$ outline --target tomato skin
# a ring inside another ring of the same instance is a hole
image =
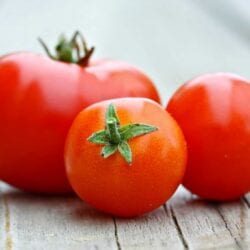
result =
[[[93,105],[80,112],[73,123],[68,135],[65,148],[65,158],[67,174],[72,187],[81,198],[96,208],[105,212],[124,217],[133,217],[151,211],[163,204],[166,200],[170,198],[180,183],[184,174],[186,159],[186,144],[182,133],[179,127],[172,117],[159,105],[152,101],[141,98],[123,98],[112,100],[112,102],[115,106],[122,125],[130,123],[143,123],[155,126],[159,129],[152,133],[129,140],[133,156],[132,164],[130,167],[122,156],[117,152],[105,160],[100,154],[101,146],[92,143],[86,140],[91,134],[104,128],[104,117],[106,109],[111,101],[105,101]]]
[[[219,73],[200,76],[184,84],[173,96],[167,105],[167,109],[177,121],[182,129],[187,142],[188,150],[188,159],[187,168],[183,183],[185,187],[194,193],[204,198],[215,200],[230,200],[238,198],[242,196],[250,190],[250,169],[249,165],[250,159],[250,88],[249,81],[245,79],[235,75],[227,73]]]
[[[85,107],[95,102],[113,97],[128,96],[143,96],[160,102],[159,97],[154,85],[143,73],[126,63],[108,60],[90,62],[89,66],[83,68],[75,64],[64,63],[52,60],[44,56],[30,53],[17,53],[5,56],[0,59],[0,111],[1,115],[0,130],[0,179],[14,186],[28,191],[48,193],[64,193],[72,190],[67,179],[64,166],[63,154],[66,135],[75,116]]]

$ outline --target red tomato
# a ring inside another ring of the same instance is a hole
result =
[[[56,193],[63,193],[72,190],[66,177],[63,159],[63,153],[66,134],[75,116],[85,107],[98,101],[115,97],[138,96],[147,97],[159,102],[159,97],[151,80],[140,71],[127,63],[109,60],[90,60],[86,66],[81,66],[71,63],[56,61],[44,56],[31,53],[16,53],[0,58],[0,112],[1,116],[0,123],[0,179],[16,187],[33,192]]]
[[[182,129],[188,145],[188,159],[187,170],[184,179],[184,184],[189,190],[198,195],[205,198],[215,200],[228,200],[240,197],[250,190],[250,169],[249,165],[250,159],[250,88],[249,81],[245,79],[232,74],[224,73],[219,73],[200,76],[184,84],[173,96],[168,104],[167,109],[177,121]]]
[[[81,198],[96,208],[103,211],[116,215],[126,217],[136,216],[152,210],[163,204],[166,200],[170,198],[180,183],[184,174],[186,159],[186,146],[183,135],[179,127],[172,117],[159,105],[149,100],[141,98],[122,98],[98,103],[90,106],[81,112],[76,118],[70,130],[66,144],[65,153],[65,158],[67,173],[72,187]],[[118,140],[111,140],[113,133],[109,133],[109,124],[107,121],[107,107],[112,102],[117,111],[118,121],[115,123],[121,136],[118,135]],[[123,133],[128,124],[134,124],[134,131],[128,130]],[[147,129],[138,133],[139,124],[145,125],[141,125]],[[96,140],[93,140],[93,133],[98,132]],[[102,140],[101,133],[104,133],[105,138],[104,143]],[[126,146],[123,141],[124,137],[130,139],[125,141]],[[154,126],[148,130],[147,125]],[[130,149],[132,153],[129,157]],[[106,123],[106,131],[104,129]],[[105,144],[104,148],[101,144]]]

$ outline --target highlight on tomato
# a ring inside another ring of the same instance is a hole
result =
[[[182,180],[184,174],[186,161],[186,144],[182,133],[178,125],[172,117],[157,103],[144,98],[122,98],[100,102],[92,105],[80,112],[74,121],[68,135],[65,148],[65,159],[67,175],[74,190],[82,199],[94,207],[107,213],[124,217],[137,216],[150,211],[164,204],[172,195]]]
[[[118,97],[145,97],[160,102],[159,96],[153,83],[144,73],[127,63],[108,59],[91,59],[94,48],[89,48],[80,33],[76,32],[70,41],[62,36],[55,49],[55,54],[51,53],[45,44],[40,40],[49,57],[38,54],[23,52],[6,55],[0,58],[0,112],[1,116],[0,129],[0,179],[14,186],[28,191],[48,193],[63,193],[72,191],[66,176],[63,158],[64,144],[67,133],[74,118],[82,109],[98,101]]]
[[[168,103],[167,108],[171,115],[175,118],[182,129],[187,142],[188,152],[187,170],[183,182],[184,186],[192,192],[204,198],[212,200],[230,200],[238,198],[250,191],[250,169],[249,165],[250,159],[250,107],[249,103],[250,97],[250,82],[242,77],[228,73],[215,73],[200,76],[186,83],[177,90]]]

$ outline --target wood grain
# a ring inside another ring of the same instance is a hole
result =
[[[7,234],[6,225],[6,214],[5,203],[5,199],[4,194],[0,188],[0,249],[4,249],[6,244],[6,232]],[[8,230],[8,227],[7,228]]]
[[[122,249],[126,249],[130,250],[135,249],[147,250],[156,249],[184,249],[184,247],[178,233],[178,231],[176,228],[170,212],[163,207],[162,207],[147,215],[143,216],[139,218],[131,219],[116,219],[118,238]]]
[[[241,238],[240,233],[236,228],[234,231],[233,227],[241,225],[239,217],[239,211],[244,210],[245,215],[244,222],[248,224],[249,210],[245,208],[244,204],[241,202],[230,203],[223,204],[209,203],[191,195],[188,191],[183,190],[178,192],[174,198],[170,200],[169,205],[173,212],[173,216],[175,217],[184,239],[188,248],[191,249],[237,249],[244,246],[240,243]],[[249,236],[244,236],[247,238],[245,246],[250,247],[248,240],[249,240]],[[249,224],[247,229],[244,230],[249,230]]]
[[[217,205],[217,209],[219,212],[224,222],[226,227],[230,233],[233,239],[234,238],[236,243],[239,247],[241,249],[248,249],[250,246],[250,210],[248,206],[249,205],[244,202],[244,198],[239,201],[230,202],[226,203],[222,203]]]
[[[212,204],[193,196],[182,188],[177,193],[165,206],[158,209],[153,212],[138,218],[128,219],[112,218],[111,216],[100,213],[74,197],[53,197],[32,195],[21,192],[2,184],[0,186],[2,195],[0,203],[1,211],[1,234],[0,249],[80,249],[115,249],[119,250],[127,249],[250,249],[250,211],[249,206],[244,200],[227,203]]]
[[[90,249],[117,249],[115,237],[115,229],[112,217],[102,214],[91,208],[74,196],[65,197],[43,196],[27,194],[8,188],[2,184],[1,186],[4,191],[5,202],[8,207],[8,215],[5,214],[5,244],[6,250],[13,249],[23,249],[27,250],[40,249]]]
[[[250,208],[250,193],[248,193],[244,198],[244,200],[249,208]]]

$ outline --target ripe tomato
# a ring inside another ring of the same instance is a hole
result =
[[[98,101],[114,97],[139,96],[150,98],[159,102],[159,97],[153,83],[144,74],[127,63],[109,60],[95,60],[85,61],[90,58],[88,49],[84,58],[79,58],[79,64],[57,61],[44,56],[31,53],[15,53],[0,58],[0,145],[0,179],[19,188],[33,192],[56,193],[69,192],[71,188],[66,177],[63,158],[64,143],[69,128],[76,115],[85,107]],[[73,47],[69,51],[72,41],[68,42],[64,40],[64,46],[57,46],[57,55],[55,59],[67,61],[74,60],[68,56],[75,51]]]
[[[182,129],[188,145],[188,157],[187,170],[184,179],[184,184],[190,191],[204,198],[216,200],[228,200],[237,198],[243,195],[250,190],[250,169],[249,165],[250,159],[250,88],[249,81],[233,74],[221,73],[200,76],[186,83],[175,93],[169,102],[167,109],[177,121]]]
[[[172,117],[159,105],[154,102],[147,99],[139,98],[123,98],[101,102],[93,105],[82,111],[76,118],[71,128],[66,142],[65,153],[66,168],[69,180],[73,188],[82,199],[98,209],[116,215],[126,217],[136,216],[152,210],[163,204],[174,192],[181,181],[184,174],[186,159],[186,146],[183,135],[179,127]],[[113,116],[118,118],[114,126],[110,128],[109,120],[113,121],[117,119],[109,118],[111,103],[113,104],[117,112],[113,111]],[[119,132],[117,137],[114,137],[115,132],[111,132],[116,129]],[[100,144],[107,144],[104,147]],[[106,131],[102,130],[106,127]]]

